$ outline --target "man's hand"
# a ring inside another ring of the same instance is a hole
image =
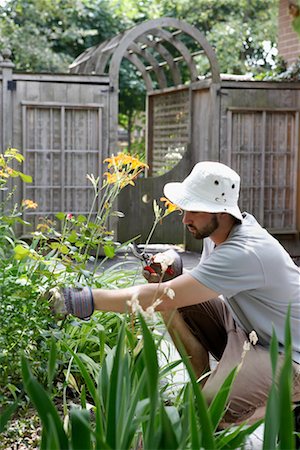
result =
[[[155,283],[168,281],[182,274],[182,260],[179,254],[175,250],[171,249],[165,252],[156,254],[150,257],[149,262],[143,269],[143,275],[149,283]]]
[[[54,288],[49,291],[47,296],[49,301],[50,307],[54,316],[60,320],[64,319],[69,314],[73,315],[81,319],[89,319],[94,311],[94,302],[92,292],[89,287],[74,288],[76,287],[68,287],[66,288]]]

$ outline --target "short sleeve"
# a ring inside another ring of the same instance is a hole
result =
[[[213,250],[206,258],[202,258],[199,264],[188,273],[195,279],[207,287],[229,298],[240,292],[262,288],[265,284],[265,276],[263,268],[258,257],[252,249],[232,242],[223,244]]]

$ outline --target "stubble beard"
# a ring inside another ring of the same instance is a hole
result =
[[[216,215],[213,215],[210,222],[207,225],[201,229],[197,229],[197,228],[193,226],[189,226],[188,229],[196,240],[201,240],[208,237],[219,227],[219,223],[218,219]]]

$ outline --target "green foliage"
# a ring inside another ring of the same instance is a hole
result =
[[[162,371],[157,358],[159,344],[141,316],[134,330],[123,320],[115,347],[106,353],[104,360],[95,370],[85,363],[84,355],[70,349],[67,344],[63,344],[71,355],[73,368],[78,367],[81,377],[80,391],[84,393],[85,401],[76,406],[72,406],[66,413],[70,420],[64,422],[70,424],[63,429],[62,425],[63,421],[51,400],[50,396],[34,377],[27,362],[24,358],[22,363],[24,383],[28,395],[38,411],[43,427],[41,448],[59,448],[78,449],[85,441],[85,448],[128,449],[141,445],[146,449],[177,449],[186,448],[233,449],[242,447],[246,438],[260,425],[261,421],[249,427],[244,425],[221,431],[216,431],[226,408],[229,393],[236,374],[236,369],[231,372],[209,408],[206,404],[187,357],[182,355],[190,376],[190,380],[179,393],[179,398],[174,404],[170,404],[170,397],[166,405],[161,389],[162,379],[172,368],[171,364]],[[292,428],[286,430],[286,438],[279,449],[294,447],[284,447],[292,435]],[[285,384],[290,378],[290,373],[282,371],[282,379]],[[266,427],[272,426],[270,422],[266,421]],[[281,426],[285,426],[283,415]],[[130,335],[135,339],[126,339]],[[87,397],[90,403],[87,408]],[[281,411],[277,407],[277,415]],[[286,366],[291,366],[287,361]],[[93,414],[89,413],[92,408]]]
[[[41,71],[52,72],[67,71],[69,63],[86,48],[96,44],[117,33],[120,28],[120,21],[115,18],[109,9],[109,2],[102,0],[96,0],[92,2],[84,0],[10,0],[0,7],[0,48],[10,47],[13,52],[16,68],[23,71]]]
[[[1,367],[0,396],[1,402],[6,401],[11,396],[15,399],[22,388],[20,373],[20,358],[21,352],[30,361],[32,369],[40,382],[52,386],[55,367],[54,362],[56,356],[51,336],[61,339],[69,333],[79,349],[84,349],[93,356],[94,347],[93,334],[101,336],[102,342],[102,358],[106,346],[115,344],[116,330],[119,324],[118,316],[103,315],[107,327],[110,326],[110,337],[104,337],[102,320],[96,323],[96,314],[91,326],[64,327],[60,330],[53,320],[44,293],[54,286],[79,284],[111,288],[132,282],[137,273],[128,272],[125,277],[123,271],[110,269],[104,273],[100,266],[106,258],[114,258],[116,247],[112,233],[107,229],[109,216],[118,214],[113,207],[116,197],[122,188],[133,182],[145,165],[135,158],[121,154],[108,160],[109,166],[106,178],[100,187],[99,179],[89,176],[94,190],[94,202],[87,217],[80,215],[76,217],[70,214],[62,213],[57,214],[57,220],[62,223],[60,231],[46,220],[38,226],[38,230],[32,233],[32,240],[28,243],[17,238],[14,233],[14,225],[19,222],[25,223],[22,219],[22,212],[28,208],[36,208],[36,204],[30,200],[23,200],[21,208],[16,205],[11,212],[7,204],[12,195],[7,185],[11,178],[21,177],[23,181],[30,181],[30,177],[9,166],[13,160],[22,164],[23,158],[16,149],[8,149],[4,155],[0,155],[0,186],[6,197],[0,205],[0,290],[0,363]],[[58,358],[62,369],[68,363],[60,346]],[[46,370],[47,356],[50,351],[52,365]],[[84,335],[85,330],[89,337],[83,341],[80,332]],[[105,257],[98,262],[99,253]],[[71,323],[74,319],[68,319],[67,323]]]
[[[266,81],[270,80],[279,81],[299,81],[300,79],[300,58],[299,58],[287,68],[285,64],[283,64],[277,68],[277,70],[265,73],[259,78]]]

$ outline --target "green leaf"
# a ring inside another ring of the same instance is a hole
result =
[[[51,340],[51,345],[49,354],[48,363],[48,368],[47,372],[48,380],[48,389],[50,393],[50,391],[52,386],[53,378],[54,378],[56,365],[57,351],[55,339],[53,336]]]
[[[23,246],[19,244],[15,246],[14,251],[14,255],[15,259],[20,260],[24,259],[30,252],[29,248]]]
[[[226,410],[226,406],[233,383],[236,377],[237,372],[237,368],[234,368],[229,374],[223,383],[221,387],[215,396],[209,408],[209,412],[212,423],[213,429],[216,430]]]
[[[83,223],[87,222],[87,217],[83,215],[79,215],[76,217],[76,221],[79,223]]]
[[[279,383],[279,415],[280,419],[279,440],[279,448],[283,450],[287,449],[291,450],[295,449],[295,439],[293,434],[294,428],[294,418],[292,410],[292,348],[290,324],[290,307],[289,307],[286,320],[285,335],[285,354],[284,363],[280,374]]]
[[[125,393],[123,391],[124,386],[121,382],[124,371],[124,360],[122,357],[124,350],[124,337],[125,333],[124,331],[125,323],[123,322],[119,333],[118,340],[114,357],[112,370],[109,382],[109,390],[107,404],[107,442],[109,446],[113,448],[117,448],[117,432],[116,427],[117,429],[118,404],[121,398]]]
[[[105,256],[109,258],[113,258],[115,255],[115,251],[113,246],[109,245],[104,245],[103,249],[104,249]]]
[[[68,237],[68,241],[71,243],[75,243],[78,239],[78,234],[74,231],[76,230],[73,230]]]
[[[4,410],[0,415],[0,432],[1,434],[4,430],[8,422],[16,409],[18,405],[18,400],[16,400],[16,401]]]
[[[201,445],[200,440],[202,431],[199,430],[199,427],[197,421],[197,414],[196,414],[194,398],[193,391],[191,384],[189,384],[187,393],[188,391],[189,403],[188,401],[189,406],[188,410],[189,418],[189,427],[191,439],[192,448],[197,449],[201,447]]]
[[[72,450],[92,450],[92,431],[90,425],[90,416],[88,410],[79,410],[73,408],[70,414],[71,428],[71,432]]]
[[[78,366],[88,388],[89,392],[93,399],[96,404],[97,400],[97,397],[96,388],[92,379],[83,363],[76,353],[64,342],[62,344],[70,353],[73,356],[74,360]]]
[[[181,344],[180,349],[180,353],[188,371],[193,389],[196,404],[196,408],[197,414],[199,418],[199,422],[201,425],[201,446],[208,449],[212,450],[216,449],[216,442],[213,433],[213,427],[211,419],[209,413],[207,404],[202,393],[200,385],[198,385],[197,380],[189,359],[186,354],[184,347]]]
[[[270,348],[270,354],[272,366],[272,370],[273,378],[275,377],[277,364],[278,356],[278,342],[276,334],[274,328],[273,328],[271,341]]]
[[[69,253],[69,249],[65,244],[61,244],[63,245],[60,245],[59,249],[62,254],[67,254]]]
[[[160,418],[161,434],[158,448],[162,450],[164,449],[166,450],[177,449],[178,447],[178,442],[176,434],[174,431],[174,425],[171,421],[169,416],[167,412],[168,407],[165,407],[162,402],[161,404],[160,411]]]
[[[22,375],[25,389],[36,409],[42,422],[45,435],[45,441],[52,438],[49,435],[51,428],[53,433],[53,426],[57,434],[60,446],[60,450],[68,450],[68,441],[64,431],[62,422],[55,407],[50,398],[42,386],[37,381],[32,374],[28,363],[25,357],[22,356],[21,364],[22,368]]]
[[[279,401],[279,397],[276,385],[274,381],[273,382],[268,398],[265,417],[264,437],[263,442],[263,450],[268,450],[273,448],[276,449],[279,427],[279,407],[280,409]]]
[[[156,448],[157,444],[157,439],[155,427],[156,417],[157,412],[158,394],[158,388],[159,368],[157,356],[157,350],[151,333],[143,317],[139,314],[139,319],[141,324],[144,343],[143,348],[143,357],[148,375],[147,378],[148,393],[150,400],[150,412],[149,419],[147,425],[147,430],[145,434],[145,447],[150,448]]]
[[[54,216],[59,220],[61,221],[65,219],[66,215],[65,213],[61,212],[58,213]]]
[[[32,177],[21,172],[19,172],[19,175],[23,182],[27,183],[31,183],[32,181]]]
[[[251,435],[263,422],[263,420],[261,420],[248,427],[247,428],[246,423],[239,425],[241,426],[231,428],[224,430],[221,434],[217,439],[217,448],[220,449],[227,449],[225,450],[243,448],[244,443],[247,437]]]

